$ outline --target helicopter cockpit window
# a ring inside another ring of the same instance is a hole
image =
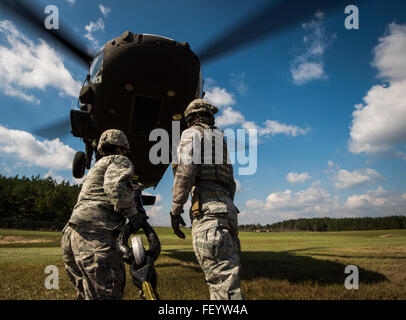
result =
[[[90,79],[94,84],[101,83],[101,77],[103,65],[104,49],[103,47],[96,56],[93,61],[90,67]]]

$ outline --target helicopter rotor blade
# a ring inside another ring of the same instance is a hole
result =
[[[340,5],[343,5],[343,10],[348,1],[338,0],[276,0],[265,4],[243,16],[238,24],[232,26],[216,37],[209,43],[197,51],[201,62],[204,63],[230,53],[264,37],[273,33],[277,33],[293,25],[304,21],[313,15],[318,11],[325,12],[330,11],[336,8]],[[355,4],[362,0],[355,0],[350,3]]]
[[[86,50],[81,49],[81,45],[75,41],[73,39],[67,32],[61,32],[61,30],[53,30],[55,29],[48,30],[45,26],[44,19],[45,21],[44,13],[36,9],[33,5],[21,0],[0,0],[0,4],[17,16],[18,18],[22,19],[30,24],[30,26],[34,28],[47,36],[56,42],[61,45],[82,62],[84,62],[88,68],[94,57],[85,51]],[[61,24],[60,18],[58,23]]]
[[[58,120],[50,124],[36,128],[30,131],[33,133],[33,134],[50,140],[58,138],[61,138],[71,133],[71,124],[70,119],[63,118],[63,119]]]

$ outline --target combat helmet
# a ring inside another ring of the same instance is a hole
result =
[[[129,148],[129,144],[126,136],[121,130],[115,129],[111,129],[104,131],[100,137],[98,145],[97,150],[100,154],[104,155],[105,153],[104,148],[108,145],[118,146],[124,148],[128,150]]]
[[[218,112],[218,108],[213,105],[208,101],[203,99],[195,99],[189,104],[184,113],[184,118],[189,122],[188,120],[196,114],[201,113],[209,114],[211,116],[210,117],[214,119],[214,115]]]

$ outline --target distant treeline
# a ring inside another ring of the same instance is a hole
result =
[[[13,177],[7,177],[0,175],[0,227],[4,227],[28,229],[54,229],[54,225],[58,226],[67,222],[76,203],[81,186],[76,185],[72,185],[68,182],[57,183],[52,177],[42,178],[39,176],[34,176],[30,178],[17,176]]]
[[[55,230],[59,229],[68,221],[82,186],[72,185],[68,182],[57,183],[52,177],[42,178],[38,175],[30,178],[23,176],[7,177],[0,175],[0,228],[30,229],[34,230],[41,229]],[[289,220],[263,226],[259,224],[245,225],[240,225],[238,230],[245,231],[343,231],[397,229],[406,229],[406,216],[389,216],[373,218],[318,218]]]
[[[321,218],[297,219],[289,220],[263,226],[259,224],[243,225],[238,226],[240,231],[266,232],[275,231],[347,231],[370,230],[406,229],[406,216],[389,216],[387,217],[379,217],[371,218],[373,217],[353,218]]]

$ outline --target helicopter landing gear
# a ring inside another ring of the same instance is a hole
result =
[[[90,141],[84,141],[86,146],[86,153],[80,151],[76,153],[73,160],[72,169],[73,176],[77,179],[79,179],[83,177],[85,172],[85,168],[90,169],[93,153],[93,149],[92,142]]]
[[[73,176],[77,179],[79,179],[83,177],[85,172],[86,160],[86,156],[84,152],[78,151],[80,152],[76,152],[73,160],[72,169]]]

